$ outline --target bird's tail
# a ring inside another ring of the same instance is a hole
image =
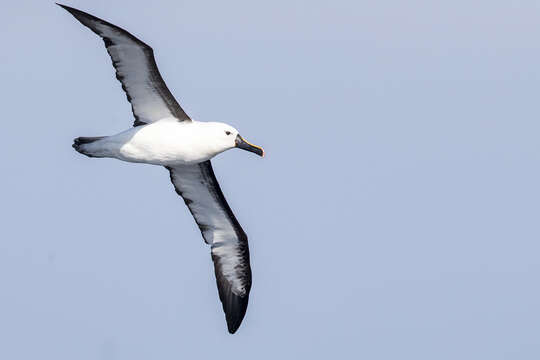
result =
[[[92,152],[92,146],[89,146],[97,141],[105,138],[105,136],[100,136],[98,137],[79,137],[75,139],[74,138],[74,142],[72,146],[76,151],[87,156],[92,157],[101,157]]]

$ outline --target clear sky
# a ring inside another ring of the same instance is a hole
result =
[[[468,1],[299,1],[70,1],[66,3],[122,26],[153,47],[163,77],[186,111],[196,120],[229,122],[251,141],[265,147],[266,158],[233,149],[212,161],[226,196],[249,237],[254,281],[247,314],[237,334],[229,336],[218,297],[209,250],[182,200],[177,197],[164,168],[85,158],[70,147],[74,137],[113,134],[132,125],[131,112],[100,39],[51,1],[5,1],[0,12],[2,134],[0,262],[0,359],[108,360],[187,359],[490,359],[540,359],[540,162],[540,1]]]

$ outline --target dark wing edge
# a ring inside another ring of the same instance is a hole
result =
[[[196,165],[167,168],[176,191],[184,200],[195,220],[205,241],[211,245],[211,252],[219,295],[226,318],[228,330],[231,334],[236,332],[244,317],[247,309],[252,280],[248,242],[247,236],[238,222],[226,200],[216,178],[210,161],[206,161]]]
[[[166,85],[161,75],[157,66],[152,48],[125,30],[113,24],[82,11],[62,4],[56,3],[74,16],[80,22],[101,37],[110,56],[116,73],[116,78],[121,82],[122,88],[126,94],[127,100],[130,102],[135,120],[133,126],[143,125],[160,119],[152,118],[149,113],[156,110],[156,104],[165,108],[158,111],[159,116],[163,116],[164,110],[181,121],[190,121],[191,119],[180,106]],[[131,74],[123,73],[121,68],[126,60],[131,61],[133,59],[126,59],[126,55],[116,51],[113,51],[113,47],[120,45],[125,46],[126,44],[118,44],[119,39],[129,41],[132,45],[137,47],[144,56],[144,68],[149,83],[143,84],[138,83],[129,79]],[[151,93],[160,97],[162,104],[148,103],[153,99],[147,100],[142,98],[142,105],[135,97]]]

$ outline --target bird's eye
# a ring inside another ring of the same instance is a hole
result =
[[[232,133],[229,131],[225,131],[226,135],[230,135]]]

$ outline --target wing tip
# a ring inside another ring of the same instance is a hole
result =
[[[69,6],[59,3],[54,3],[57,5],[61,7],[71,13],[71,12],[76,11],[81,11],[79,10],[78,10]]]
[[[243,290],[241,295],[237,295],[232,291],[231,284],[223,277],[218,269],[219,267],[215,266],[216,277],[219,297],[225,315],[228,331],[230,334],[234,334],[240,326],[246,314],[249,300],[249,296],[251,288],[251,270],[248,268],[246,275],[245,287]],[[216,261],[214,261],[216,266]]]
[[[57,3],[55,4],[61,7],[67,11],[72,15],[78,20],[87,26],[83,21],[84,19],[88,20],[104,21],[100,19],[99,19],[92,15],[85,12],[69,6],[63,4]]]
[[[223,306],[226,317],[227,327],[230,334],[235,334],[242,322],[247,310],[249,295],[242,297],[231,294],[228,300],[230,301],[223,302]]]

